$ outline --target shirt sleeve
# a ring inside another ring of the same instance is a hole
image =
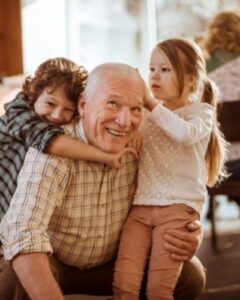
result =
[[[63,133],[63,129],[55,125],[53,125],[42,119],[37,115],[30,104],[25,98],[23,93],[19,93],[14,100],[4,105],[6,111],[5,115],[6,119],[6,123],[8,134],[14,137],[14,138],[27,144],[28,147],[33,147],[42,152],[46,152],[49,145],[56,136]]]
[[[180,143],[187,145],[191,145],[196,143],[211,133],[213,124],[213,108],[208,104],[204,103],[200,103],[190,110],[186,117],[183,118],[176,113],[168,109],[160,103],[152,110],[151,115],[155,123],[169,136],[174,140]]]
[[[52,249],[47,231],[50,220],[57,206],[61,206],[66,191],[69,178],[68,160],[40,153],[33,148],[30,148],[25,159],[25,161],[18,178],[18,185],[11,201],[10,207],[3,219],[0,226],[0,237],[2,244],[4,256],[6,260],[10,260],[19,253],[48,252],[52,253]]]

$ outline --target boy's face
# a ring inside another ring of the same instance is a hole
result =
[[[55,124],[59,126],[68,123],[72,119],[76,109],[76,105],[67,98],[63,90],[61,86],[57,88],[52,92],[50,94],[51,88],[45,88],[42,93],[37,99],[34,104],[34,109],[37,114],[45,119],[51,123]]]

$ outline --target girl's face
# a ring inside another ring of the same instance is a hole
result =
[[[67,98],[63,90],[63,87],[60,86],[50,93],[51,88],[45,88],[42,93],[37,99],[34,104],[34,109],[37,114],[45,119],[51,123],[55,124],[59,126],[67,123],[71,121],[76,110],[76,105]]]
[[[179,98],[179,89],[176,74],[168,58],[163,51],[158,48],[154,48],[150,59],[150,63],[149,70],[150,68],[149,79],[149,84],[151,91],[155,98],[159,99],[164,101],[164,105],[170,109],[176,109],[186,104],[189,101],[185,95],[185,91]]]

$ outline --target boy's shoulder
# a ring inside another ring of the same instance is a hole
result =
[[[23,93],[24,92],[19,92],[13,100],[9,102],[4,105],[4,108],[6,112],[12,109],[32,109],[32,108],[26,97]]]

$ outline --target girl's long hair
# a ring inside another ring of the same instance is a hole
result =
[[[208,174],[207,180],[207,184],[210,188],[215,184],[228,176],[225,168],[227,143],[219,127],[219,124],[217,120],[217,108],[218,90],[216,86],[208,77],[206,71],[206,65],[203,52],[195,42],[189,39],[183,38],[167,39],[157,44],[158,48],[163,51],[170,61],[176,73],[179,86],[179,97],[183,93],[186,77],[186,75],[190,75],[195,79],[195,83],[193,84],[191,92],[196,94],[199,90],[199,86],[203,86],[203,91],[201,101],[207,103],[213,107],[214,115],[213,126],[207,150],[205,156],[206,165]]]

